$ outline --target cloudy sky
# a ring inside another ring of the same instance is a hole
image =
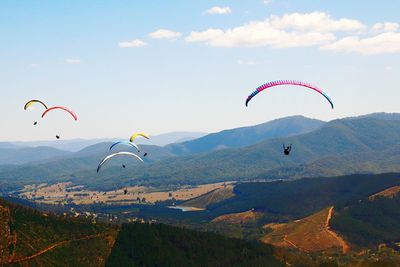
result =
[[[2,0],[0,6],[0,86],[2,101],[0,141],[53,139],[54,133],[62,132],[64,138],[124,137],[138,130],[156,134],[179,130],[212,132],[224,129],[255,124],[290,115],[301,115],[326,120],[374,112],[400,112],[400,26],[400,1],[304,1],[256,0],[218,1],[214,0],[180,1],[149,0],[143,1],[25,1]],[[246,109],[243,101],[260,84],[279,79],[291,79],[305,81],[320,86],[336,104],[333,111],[325,99],[309,89],[293,87],[279,87],[258,95]],[[63,112],[55,112],[44,120],[40,120],[41,108],[24,111],[23,106],[28,99],[41,99],[50,106],[59,105],[70,107],[78,114],[79,120],[75,122]],[[36,119],[39,123],[38,128],[31,125]]]

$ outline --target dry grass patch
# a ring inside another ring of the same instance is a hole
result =
[[[244,212],[222,215],[212,220],[212,222],[216,223],[220,223],[222,222],[232,224],[244,224],[254,222],[262,216],[262,212],[257,212],[253,210],[249,210]]]
[[[343,252],[347,252],[349,248],[345,241],[329,228],[329,222],[331,218],[333,210],[332,206],[308,217],[292,222],[285,224],[268,224],[263,227],[272,228],[272,232],[261,238],[261,242],[269,243],[277,246],[286,247],[293,247],[306,252],[311,252],[328,250],[334,248],[341,248]]]

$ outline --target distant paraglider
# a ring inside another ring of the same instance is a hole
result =
[[[45,110],[41,116],[43,119],[45,115],[51,111],[56,110],[62,110],[68,113],[73,117],[76,122],[78,120],[77,116],[73,111],[68,108],[59,106],[54,106],[56,107],[52,107]]]
[[[130,142],[132,142],[139,136],[143,137],[147,139],[151,139],[150,138],[147,134],[142,132],[137,132],[139,133],[134,133],[130,138]]]
[[[123,145],[132,146],[132,147],[136,148],[136,149],[139,153],[140,151],[139,147],[135,144],[131,142],[125,141],[119,141],[114,143],[110,146],[109,150],[112,150],[115,146],[119,145]]]
[[[35,100],[29,100],[24,106],[24,110],[30,109],[33,105],[38,104],[39,104],[44,107],[45,111],[46,110],[48,109],[47,105],[43,102],[39,100],[33,99]],[[34,121],[33,125],[35,126],[39,123],[36,121]]]
[[[43,102],[39,100],[33,99],[35,100],[31,100],[27,102],[24,106],[24,110],[26,110],[32,106],[37,103],[42,105],[45,109],[46,110],[48,109],[47,105]]]
[[[77,121],[78,118],[76,114],[70,109],[65,107],[60,106],[56,106],[47,109],[42,113],[41,117],[43,118],[51,111],[56,110],[60,110],[64,111],[68,113],[72,116],[75,121]],[[56,139],[60,139],[60,135],[56,135]]]
[[[247,97],[245,104],[248,106],[249,101],[255,96],[262,91],[269,88],[282,85],[292,85],[305,87],[313,90],[324,96],[326,100],[330,103],[332,110],[334,107],[333,103],[331,100],[322,90],[317,87],[305,82],[290,80],[277,80],[279,81],[275,81],[269,82],[260,86],[252,93]]]
[[[285,144],[283,144],[283,150],[285,155],[289,155],[291,151],[292,147],[292,144],[288,145],[290,146],[285,146]]]
[[[142,162],[144,161],[137,155],[133,153],[129,152],[118,152],[107,156],[100,162],[97,168],[97,172],[99,172],[101,168],[107,161],[116,156],[120,156],[122,155],[129,156],[133,157]]]
[[[138,137],[140,136],[141,137],[148,139],[150,139],[149,135],[145,134],[147,133],[142,132],[139,132],[135,133],[131,136],[129,141],[132,142]],[[145,157],[149,154],[147,152],[143,154],[143,157]],[[140,152],[139,150],[138,152]]]

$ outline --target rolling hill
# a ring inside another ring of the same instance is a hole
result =
[[[216,234],[196,231],[159,224],[136,223],[119,226],[100,223],[93,223],[87,219],[63,217],[48,213],[42,213],[29,208],[7,202],[0,198],[0,266],[7,266],[285,266],[275,258],[273,247],[265,244],[224,237]]]
[[[259,243],[223,237],[212,233],[202,232],[198,232],[191,230],[159,224],[152,224],[154,225],[134,223],[136,224],[124,224],[118,236],[114,247],[107,261],[106,266],[197,266],[283,266],[285,265],[274,258],[272,246]]]
[[[325,251],[340,248],[344,253],[349,251],[349,247],[343,239],[330,229],[329,223],[333,212],[333,207],[329,207],[310,216],[288,223],[279,224],[271,223],[264,226],[272,231],[261,238],[262,241],[269,244],[273,244],[277,246],[290,247],[298,249],[302,251],[308,252]]]
[[[0,265],[27,266],[103,266],[109,254],[117,233],[116,228],[98,224],[92,224],[91,222],[78,219],[71,219],[59,217],[51,214],[43,214],[37,211],[17,205],[6,202],[0,199],[0,251],[2,252],[0,256]]]
[[[0,148],[0,165],[18,165],[43,161],[50,160],[67,156],[71,154],[70,152],[50,147],[45,146],[32,148],[30,147],[8,146],[4,145],[5,148]]]
[[[32,183],[40,179],[46,182],[52,182],[65,180],[102,190],[136,184],[159,186],[169,184],[197,184],[230,180],[269,179],[281,179],[306,177],[342,175],[356,173],[375,173],[399,171],[400,157],[397,146],[400,141],[400,122],[397,115],[373,114],[372,115],[331,121],[311,132],[288,137],[270,138],[249,146],[234,148],[221,149],[214,151],[199,153],[182,156],[178,156],[172,152],[172,147],[142,146],[149,154],[144,165],[133,162],[125,169],[120,168],[123,161],[113,161],[97,175],[95,169],[101,158],[107,154],[109,143],[103,143],[94,145],[60,159],[54,159],[38,164],[26,164],[13,169],[8,166],[0,166],[0,184],[5,184],[9,188],[15,188],[23,184]],[[282,143],[293,143],[293,152],[287,157],[282,154]],[[186,145],[204,138],[211,138],[206,136],[196,140],[182,143]],[[291,117],[289,121],[295,119]]]
[[[352,243],[362,247],[370,247],[377,248],[381,243],[398,249],[398,244],[400,241],[400,230],[399,226],[400,214],[400,195],[398,192],[399,185],[398,185],[376,193],[369,197],[360,198],[358,201],[353,201],[345,205],[339,205],[335,210],[335,214],[332,220],[332,227]]]
[[[315,119],[311,119],[301,116],[293,116],[275,120],[254,126],[252,126],[232,129],[210,134],[194,140],[180,143],[178,144],[172,144],[166,147],[174,154],[177,155],[187,155],[206,152],[228,148],[235,148],[248,146],[259,142],[263,140],[280,137],[285,137],[307,133],[317,129],[322,126],[325,122]]]
[[[396,120],[385,120],[370,118],[351,119],[337,120],[327,123],[322,127],[310,133],[285,138],[269,139],[247,147],[226,149],[182,157],[173,157],[138,168],[129,168],[125,170],[109,169],[105,173],[109,179],[116,181],[123,182],[123,177],[129,177],[130,182],[158,185],[165,183],[203,183],[230,180],[263,179],[292,178],[323,176],[331,176],[358,173],[376,173],[397,171],[400,164],[400,155],[393,146],[400,141],[400,122]],[[281,150],[282,143],[292,143],[294,147],[291,156],[285,157]],[[80,173],[77,177],[85,177],[90,179],[89,174]]]

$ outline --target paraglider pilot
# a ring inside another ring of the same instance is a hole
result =
[[[284,154],[286,155],[289,155],[291,151],[292,145],[291,143],[290,145],[286,147],[284,143],[283,145]]]

